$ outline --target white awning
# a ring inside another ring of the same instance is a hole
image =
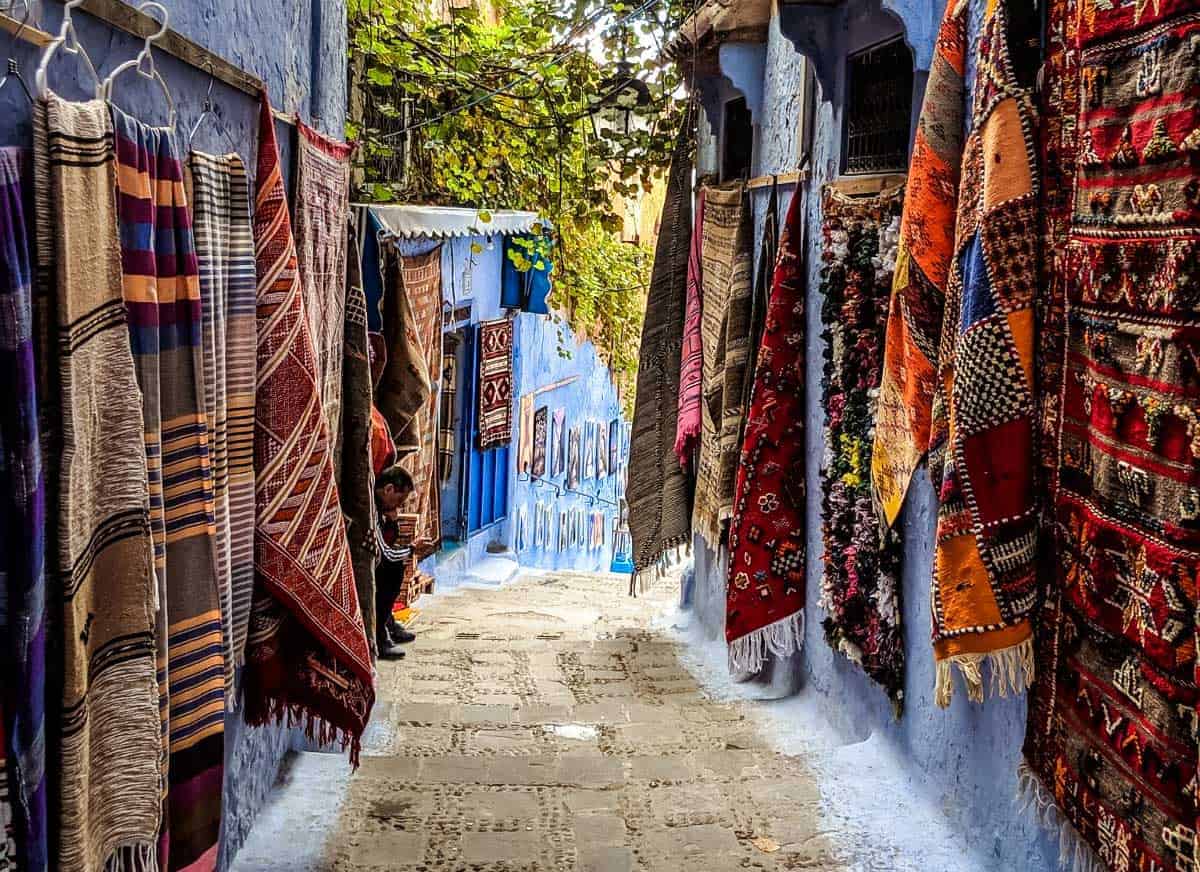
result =
[[[423,237],[437,239],[460,237],[496,235],[506,236],[532,232],[534,224],[547,224],[536,212],[508,210],[489,211],[469,208],[410,205],[368,205],[372,212],[384,227],[397,236],[410,239]]]

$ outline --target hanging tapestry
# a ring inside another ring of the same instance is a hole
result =
[[[666,551],[691,540],[692,478],[680,465],[674,451],[679,410],[680,371],[691,219],[692,136],[694,120],[689,113],[678,135],[670,167],[647,303],[640,346],[631,450],[629,497],[635,573],[653,566]]]
[[[271,109],[264,93],[261,98],[260,131],[254,222],[257,257],[258,384],[255,423],[255,459],[257,471],[256,578],[244,682],[246,719],[250,724],[285,722],[304,726],[307,734],[323,745],[339,740],[350,747],[352,762],[357,763],[361,737],[374,701],[372,668],[334,476],[330,438],[319,400],[312,343],[304,310]]]
[[[621,423],[619,419],[613,419],[608,426],[608,469],[609,475],[616,475],[619,470],[620,454],[619,450],[620,430]]]
[[[528,475],[532,469],[533,455],[534,397],[531,393],[521,397],[519,403],[518,428],[518,473]]]
[[[729,668],[735,674],[757,673],[771,654],[782,659],[799,650],[803,644],[805,588],[806,523],[805,362],[805,297],[807,289],[803,189],[797,188],[790,205],[772,281],[738,473],[733,519],[730,527],[726,622]]]
[[[166,806],[160,854],[166,853],[168,869],[215,869],[220,828],[227,668],[215,545],[213,472],[205,406],[202,308],[199,272],[181,162],[172,130],[148,126],[112,106],[117,158],[117,199],[122,248],[124,298],[138,383],[141,389],[151,513],[159,589],[159,656],[167,670],[159,672],[160,690],[166,700],[164,726],[168,749]]]
[[[608,423],[602,421],[597,424],[597,474],[598,478],[605,478],[608,474]]]
[[[443,338],[443,362],[441,378],[440,412],[439,416],[440,426],[438,443],[439,473],[440,481],[444,484],[449,482],[453,474],[457,445],[458,418],[457,414],[458,366],[457,356],[458,342],[456,336],[446,335]]]
[[[1196,78],[1200,25],[1195,3],[1088,4],[1057,0],[1049,5],[1051,48],[1047,71],[1045,150],[1058,156],[1048,181],[1067,181],[1070,201],[1046,198],[1049,308],[1063,306],[1060,341],[1062,368],[1039,369],[1040,391],[1055,392],[1056,464],[1050,483],[1053,553],[1041,560],[1050,581],[1035,623],[1038,676],[1030,695],[1023,786],[1045,821],[1061,827],[1060,843],[1080,868],[1193,872],[1197,855],[1197,577],[1200,564],[1200,319],[1200,182],[1195,171],[1200,150],[1200,92]]]
[[[513,322],[507,319],[480,322],[479,326],[478,429],[480,451],[510,443],[512,438],[512,398],[513,376],[512,360],[513,344]]]
[[[705,208],[705,190],[701,189],[696,196],[694,224],[692,228],[687,262],[686,295],[682,341],[678,417],[674,449],[681,466],[686,469],[691,467],[701,432],[701,398],[703,378],[703,348],[701,332],[702,318],[702,245]]]
[[[52,95],[35,106],[35,191],[37,222],[35,310],[43,356],[38,364],[49,515],[57,522],[48,532],[49,569],[62,583],[61,669],[62,709],[54,720],[60,733],[49,742],[59,757],[49,770],[57,779],[57,856],[61,869],[101,872],[112,862],[152,866],[162,814],[162,728],[157,680],[155,610],[157,599],[141,396],[135,372],[122,289],[121,254],[114,192],[116,168],[111,117],[105,102],[68,103]]]
[[[400,462],[413,477],[415,496],[410,510],[419,516],[413,542],[414,555],[419,560],[437,551],[441,544],[441,488],[437,470],[438,457],[437,448],[439,400],[438,389],[443,362],[441,245],[423,255],[401,258],[401,290],[411,306],[412,323],[423,359],[423,369],[429,375],[428,392],[413,418],[416,450]]]
[[[558,477],[564,474],[566,466],[566,442],[565,409],[559,408],[554,411],[551,425],[550,448],[552,456],[550,473],[551,477]]]
[[[568,445],[568,457],[566,479],[566,488],[573,490],[579,486],[581,471],[581,446],[580,431],[578,427],[572,427],[569,432]]]
[[[0,636],[8,645],[2,656],[10,670],[1,729],[8,741],[0,743],[0,779],[4,778],[5,756],[11,794],[19,811],[13,828],[20,831],[20,855],[11,857],[19,869],[43,872],[48,868],[45,725],[47,589],[44,568],[46,538],[46,493],[41,454],[34,348],[31,245],[32,217],[27,199],[26,154],[12,149],[0,149],[0,309],[6,314],[0,318],[0,575],[5,581],[6,608],[0,608]]]
[[[882,353],[903,201],[903,187],[864,198],[851,198],[827,186],[822,196],[822,319],[825,360],[822,384],[826,423],[824,437],[826,456],[822,476],[824,571],[820,604],[827,614],[823,623],[828,644],[858,664],[888,692],[898,712],[903,692],[903,651],[899,591],[902,549],[897,534],[888,530],[873,505],[869,476],[876,393],[882,373]]]
[[[295,241],[305,310],[314,347],[318,389],[330,434],[339,434],[343,384],[341,371],[345,328],[345,285],[348,254],[348,227],[351,159],[354,145],[331,140],[298,120],[295,208]]]
[[[385,417],[399,456],[405,457],[419,450],[421,443],[421,411],[429,400],[437,373],[428,371],[428,358],[421,340],[422,329],[414,311],[414,300],[405,287],[405,261],[394,244],[387,244],[384,251],[386,286],[384,300],[384,336],[380,338],[373,361],[373,374],[377,369],[380,375],[376,379],[376,406]]]
[[[533,432],[533,458],[531,472],[534,477],[541,478],[546,475],[547,436],[548,408],[544,406],[537,409],[534,415]]]
[[[706,189],[702,247],[702,339],[704,363],[702,421],[693,523],[697,531],[714,549],[722,538],[722,526],[732,513],[745,404],[745,381],[749,372],[752,323],[753,217],[742,182],[732,186]]]
[[[254,255],[247,173],[238,155],[215,156],[192,152],[188,168],[188,198],[192,208],[196,252],[199,268],[203,326],[202,344],[204,392],[214,486],[217,575],[226,645],[226,667],[230,678],[244,662],[244,650],[253,584],[254,475],[253,463],[253,433],[256,354]]]
[[[1033,678],[1031,611],[1036,600],[1035,561],[1037,535],[1033,483],[1033,297],[1037,282],[1037,241],[1029,229],[1037,222],[1037,160],[1032,139],[1035,113],[1030,95],[1014,78],[1006,42],[1006,13],[1002,7],[984,23],[971,87],[975,98],[966,139],[938,142],[936,158],[927,140],[945,133],[949,100],[966,101],[962,69],[966,35],[965,14],[947,16],[939,42],[938,77],[928,90],[924,142],[913,162],[914,177],[902,232],[901,263],[893,299],[885,366],[888,375],[881,394],[874,472],[889,525],[895,525],[915,460],[928,448],[930,474],[939,491],[932,601],[937,704],[948,705],[953,692],[952,666],[957,666],[971,700],[984,699],[982,664],[988,661],[998,695],[1022,692]],[[930,231],[947,214],[958,217],[953,240]],[[959,196],[944,182],[957,176],[946,164],[962,168]],[[940,322],[927,317],[945,309]]]
[[[360,260],[354,253],[354,230],[348,226],[345,231],[351,252],[347,266],[344,310],[345,314],[342,371],[343,387],[341,429],[337,435],[334,466],[340,503],[346,520],[346,530],[360,611],[368,644],[375,647],[375,569],[378,558],[374,484],[374,414],[366,299],[362,286]],[[388,445],[381,449],[385,454],[392,446]]]
[[[597,446],[597,426],[595,422],[589,421],[584,423],[583,438],[583,479],[588,480],[596,478],[597,466],[596,450]]]

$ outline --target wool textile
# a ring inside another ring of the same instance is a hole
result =
[[[533,456],[531,470],[531,475],[540,478],[546,475],[547,469],[548,407],[542,406],[535,411],[533,425]]]
[[[383,316],[384,326],[382,363],[377,360],[374,364],[382,371],[376,390],[376,404],[386,419],[399,456],[407,457],[421,448],[422,409],[429,400],[438,371],[429,372],[427,352],[422,340],[422,328],[415,311],[415,297],[406,290],[405,265],[410,259],[402,257],[394,243],[384,246],[384,272],[386,279]]]
[[[0,574],[7,599],[0,607],[0,634],[8,646],[1,654],[10,686],[0,703],[4,712],[0,730],[8,739],[0,744],[0,779],[9,777],[20,853],[12,856],[19,869],[40,872],[48,868],[45,734],[47,601],[45,570],[46,498],[38,419],[37,375],[34,356],[32,232],[26,154],[13,149],[0,149],[0,309],[6,313],[0,320]]]
[[[702,315],[702,251],[705,193],[702,188],[696,195],[695,214],[688,254],[686,296],[681,356],[679,401],[676,440],[674,450],[683,468],[690,468],[701,432],[701,398],[703,378],[703,349],[701,333]]]
[[[739,465],[733,518],[730,526],[726,626],[730,670],[735,674],[760,671],[769,654],[785,658],[802,648],[804,628],[806,529],[805,357],[807,269],[803,188],[796,191],[790,204],[773,274]]]
[[[640,346],[627,492],[635,574],[654,566],[666,551],[690,541],[693,479],[680,465],[675,450],[679,404],[681,358],[687,290],[687,265],[691,228],[692,127],[690,118],[680,131],[673,153],[655,255]],[[569,434],[567,474],[569,488],[578,450],[574,429]]]
[[[455,337],[443,335],[443,362],[441,376],[438,448],[439,465],[438,469],[440,482],[447,483],[452,478],[457,447],[457,412],[458,366],[457,355],[458,341]]]
[[[368,334],[368,316],[359,258],[351,255],[347,267],[344,310],[345,314],[342,371],[343,387],[341,425],[334,454],[338,493],[344,515],[358,601],[368,644],[375,644],[375,570],[378,557],[374,486],[375,474],[372,442],[373,430],[373,392]],[[355,252],[353,231],[348,226],[346,230],[349,249]]]
[[[478,426],[480,451],[510,443],[512,439],[513,335],[513,321],[502,319],[481,322],[479,332]]]
[[[825,566],[820,604],[826,613],[823,625],[829,645],[856,663],[887,692],[898,712],[902,701],[904,660],[899,588],[902,550],[898,536],[888,530],[873,503],[869,476],[876,395],[882,375],[882,352],[904,194],[903,186],[867,197],[850,197],[827,185],[822,195],[822,327],[824,343],[823,404],[827,414],[824,435],[826,456],[821,475],[824,557]]]
[[[424,369],[428,376],[428,391],[414,417],[416,441],[416,450],[401,462],[413,477],[415,497],[411,511],[419,516],[413,540],[413,550],[418,560],[436,552],[441,544],[440,480],[437,472],[438,458],[437,447],[439,402],[438,389],[443,360],[441,246],[423,255],[401,258],[401,289],[411,305],[412,326],[415,331]]]
[[[188,198],[192,208],[194,238],[199,269],[203,325],[204,396],[212,463],[216,530],[217,578],[221,599],[227,673],[231,678],[242,664],[253,588],[254,485],[253,440],[256,358],[255,298],[256,280],[248,178],[243,162],[237,154],[217,156],[192,151],[188,165]]]
[[[216,562],[213,475],[205,405],[204,364],[202,357],[203,316],[198,265],[182,165],[173,131],[149,126],[112,106],[117,163],[117,196],[124,295],[135,368],[141,391],[152,527],[156,535],[156,568],[159,590],[159,659],[159,685],[165,700],[163,725],[167,755],[167,791],[159,861],[169,869],[215,869],[221,818],[226,673],[224,632]]]
[[[706,190],[702,246],[702,338],[703,354],[702,421],[693,523],[697,533],[714,549],[721,539],[723,525],[732,513],[751,353],[753,274],[753,217],[743,183]]]
[[[1046,199],[1047,323],[1062,332],[1043,341],[1043,353],[1061,353],[1061,367],[1040,370],[1041,390],[1058,398],[1046,411],[1053,424],[1053,471],[1049,479],[1052,553],[1042,562],[1048,587],[1035,623],[1038,678],[1030,696],[1023,783],[1044,822],[1058,825],[1065,854],[1085,869],[1189,871],[1195,869],[1197,820],[1197,571],[1200,566],[1200,472],[1200,383],[1196,364],[1200,340],[1200,185],[1195,172],[1200,146],[1200,92],[1196,78],[1200,15],[1194,2],[1095,4],[1058,0],[1049,6],[1044,148],[1055,195]]]
[[[355,146],[329,139],[301,122],[297,122],[298,148],[295,208],[295,241],[305,310],[314,347],[318,387],[329,433],[337,435],[341,431],[342,367],[345,325],[346,276],[349,246],[346,230],[348,225],[351,161]]]
[[[112,119],[104,102],[69,103],[51,94],[34,107],[34,181],[36,224],[35,317],[38,323],[40,410],[48,501],[48,571],[60,582],[62,652],[51,669],[60,684],[55,734],[46,738],[56,752],[57,837],[51,849],[61,868],[91,872],[154,868],[162,811],[162,776],[159,749],[163,743],[156,658],[156,586],[142,405],[122,293],[122,265],[115,196],[116,174]]]
[[[303,725],[309,735],[323,745],[338,740],[350,746],[352,763],[357,763],[361,737],[374,701],[372,666],[334,474],[332,445],[319,393],[314,349],[308,326],[270,106],[262,94],[254,224],[258,285],[257,309],[258,365],[255,425],[256,513],[255,559],[256,579],[244,679],[245,712],[248,723],[286,722]]]
[[[518,447],[517,470],[519,474],[529,474],[532,468],[533,458],[533,436],[534,398],[533,394],[526,394],[520,398],[518,405]]]

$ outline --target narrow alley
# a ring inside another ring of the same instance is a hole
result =
[[[237,872],[325,870],[604,870],[683,870],[693,857],[706,872],[740,869],[841,870],[820,821],[818,789],[799,762],[771,751],[739,706],[711,700],[680,660],[680,647],[651,622],[670,608],[678,584],[665,580],[641,599],[628,598],[617,576],[561,573],[533,576],[503,588],[469,590],[457,596],[432,597],[414,625],[419,635],[404,661],[380,664],[379,699],[364,741],[361,769],[351,778],[337,756],[303,753],[294,759],[234,865]],[[327,815],[340,806],[336,827]]]

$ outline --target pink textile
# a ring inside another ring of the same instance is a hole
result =
[[[703,368],[701,329],[702,316],[701,299],[701,250],[704,213],[704,191],[700,190],[697,198],[693,231],[689,250],[685,320],[682,345],[677,433],[674,450],[684,470],[690,467],[701,429],[701,395]]]

